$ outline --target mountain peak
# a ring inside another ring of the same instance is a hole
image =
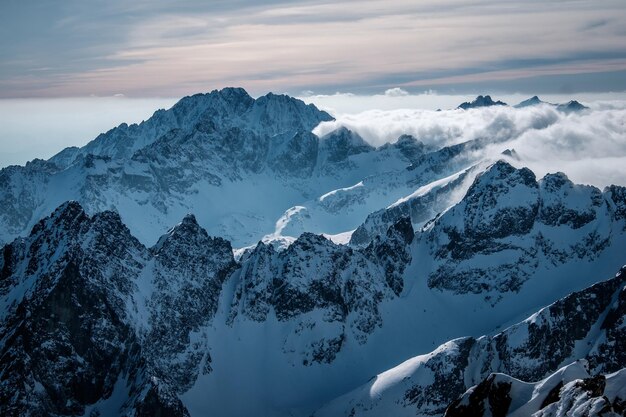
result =
[[[173,227],[158,240],[157,244],[152,249],[157,253],[167,250],[170,246],[174,245],[178,246],[179,243],[188,244],[195,242],[202,242],[209,239],[208,233],[198,224],[194,214],[187,214],[178,224]]]
[[[199,227],[198,223],[194,214],[190,213],[186,214],[188,215],[185,215],[181,222],[181,224],[194,227],[195,226]]]
[[[58,229],[69,231],[76,231],[83,222],[89,219],[82,206],[77,201],[72,200],[65,202],[58,207],[47,217],[39,221],[33,228],[31,232],[31,235],[45,229]]]
[[[400,135],[395,143],[399,144],[400,145],[406,144],[423,143],[413,136],[414,135],[408,134],[404,134]]]
[[[464,205],[464,218],[465,230],[473,233],[475,237],[501,237],[513,234],[526,233],[533,224],[538,204],[539,194],[537,181],[534,173],[526,167],[518,169],[504,161],[500,160],[492,165],[484,172],[476,177],[462,201]]]
[[[538,96],[534,96],[521,102],[514,106],[516,108],[521,108],[526,107],[533,106],[545,103],[541,100],[540,100]]]
[[[518,161],[521,159],[515,149],[510,148],[505,150],[504,149],[501,154],[508,157]]]
[[[579,102],[575,100],[572,100],[567,103],[563,104],[559,104],[556,109],[565,113],[569,113],[576,112],[588,109],[588,107],[583,105]]]
[[[70,216],[75,217],[84,214],[84,209],[78,201],[70,200],[63,203],[55,209],[51,216],[52,217],[63,217]]]
[[[567,184],[573,184],[567,176],[567,175],[562,172],[558,172],[554,173],[549,173],[544,176],[541,180],[542,183],[545,189],[556,190]]]
[[[474,101],[470,102],[464,102],[457,107],[461,109],[466,109],[482,107],[486,107],[493,106],[497,105],[506,106],[507,104],[501,101],[493,101],[490,95],[478,95]]]
[[[250,97],[250,96],[247,91],[243,88],[239,87],[226,87],[219,90],[214,90],[209,94],[216,94],[221,95],[227,97]]]
[[[534,173],[529,168],[516,168],[504,160],[498,160],[486,169],[485,172],[478,176],[477,180],[482,178],[484,180],[488,178],[491,180],[504,179],[515,176],[520,178],[525,184],[536,183],[536,178]]]
[[[375,148],[367,143],[359,134],[343,126],[342,126],[326,135],[321,139],[320,144],[327,152],[327,160],[330,162],[339,162],[344,160],[349,156],[374,150]]]

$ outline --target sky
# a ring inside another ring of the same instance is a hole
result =
[[[131,97],[177,97],[227,86],[242,86],[255,96],[270,91],[294,95],[335,93],[376,94],[395,87],[413,93],[434,89],[441,93],[458,94],[480,92],[567,94],[582,92],[626,91],[626,8],[623,0],[482,0],[288,1],[216,0],[212,1],[118,0],[1,0],[0,15],[0,98],[80,97],[125,95]]]

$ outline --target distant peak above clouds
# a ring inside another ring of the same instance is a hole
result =
[[[536,95],[532,97],[521,102],[514,106],[516,108],[520,108],[537,105],[547,103],[543,101]]]
[[[590,108],[588,107],[583,105],[577,101],[576,100],[572,100],[567,103],[557,105],[557,110],[567,113],[575,112],[585,110]]]
[[[501,101],[493,101],[490,95],[484,95],[486,96],[478,95],[474,101],[470,102],[464,102],[457,107],[461,109],[466,109],[482,107],[486,107],[493,106],[497,105],[506,106],[507,104]]]

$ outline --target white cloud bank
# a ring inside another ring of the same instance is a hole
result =
[[[486,138],[493,142],[483,152],[485,158],[497,158],[505,149],[514,149],[520,157],[519,166],[527,166],[540,177],[549,172],[563,171],[575,182],[595,185],[601,187],[611,184],[626,185],[626,100],[611,100],[584,101],[591,109],[578,113],[567,114],[557,111],[553,106],[543,105],[519,109],[497,106],[466,111],[462,110],[450,110],[438,111],[418,109],[372,110],[354,114],[336,114],[337,121],[324,123],[316,128],[315,133],[321,136],[340,126],[344,126],[359,133],[367,141],[376,146],[395,141],[401,134],[411,134],[426,144],[438,147],[451,145],[478,138]]]
[[[389,97],[395,97],[408,96],[409,94],[407,91],[397,87],[393,88],[390,88],[385,91],[385,95]]]

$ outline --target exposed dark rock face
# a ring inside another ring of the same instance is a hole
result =
[[[506,417],[512,399],[510,395],[511,383],[502,381],[498,382],[495,375],[492,375],[473,388],[469,395],[467,404],[463,404],[460,398],[456,400],[446,409],[445,417],[466,417],[483,416],[488,409],[490,416],[497,417]]]
[[[620,326],[612,321],[612,313],[625,302],[615,303],[616,298],[624,292],[623,288],[626,283],[626,271],[622,270],[615,278],[597,284],[583,291],[574,293],[544,309],[525,321],[509,328],[490,339],[483,338],[478,340],[477,348],[471,355],[478,355],[483,358],[483,372],[503,372],[517,379],[528,381],[538,381],[576,358],[575,348],[583,341],[593,336],[597,342],[590,341],[586,357],[589,370],[594,373],[610,373],[626,367],[626,363],[622,357],[620,347],[623,342],[623,335],[614,333],[620,332]],[[594,328],[605,327],[601,334],[594,333]],[[598,351],[598,346],[604,346],[601,355]],[[476,415],[471,414],[449,414],[451,415]],[[590,379],[589,386],[595,386]]]
[[[156,378],[151,381],[144,396],[136,402],[134,417],[189,417],[189,413],[182,403],[179,398],[169,392],[160,385]]]
[[[563,381],[559,381],[555,387],[551,389],[546,397],[542,402],[540,408],[542,409],[560,400],[560,392],[563,387]]]
[[[609,373],[617,371],[622,368],[626,362],[626,287],[622,287],[621,291],[615,296],[611,305],[601,325],[601,330],[605,333],[605,338],[597,343],[591,351],[589,355],[589,360],[593,369],[603,373]],[[622,276],[626,274],[626,269],[619,272]]]
[[[15,300],[3,313],[4,318],[0,332],[0,396],[6,415],[74,415],[82,413],[84,406],[111,395],[116,382],[121,375],[131,378],[138,366],[134,360],[140,348],[132,328],[125,321],[124,300],[132,288],[130,280],[137,274],[138,262],[146,256],[146,251],[128,232],[114,213],[104,213],[89,219],[78,204],[71,202],[60,208],[49,218],[43,220],[34,228],[30,238],[5,247],[5,260],[8,253],[12,254],[10,263],[4,265],[3,288],[7,298]],[[103,261],[109,265],[106,271],[101,268]],[[28,265],[25,275],[19,270]],[[26,291],[22,297],[17,292]]]
[[[443,218],[430,233],[431,238],[439,240],[440,247],[434,255],[442,261],[438,270],[430,275],[428,286],[461,292],[481,293],[494,289],[501,292],[518,290],[528,276],[528,268],[532,268],[536,258],[536,249],[534,245],[526,247],[508,238],[527,235],[532,228],[539,209],[539,187],[532,172],[527,169],[516,169],[501,160],[484,173],[478,176],[461,203],[453,208],[454,213],[445,213],[450,219],[450,225]],[[513,262],[500,265],[487,265],[483,268],[466,269],[462,266],[470,259],[478,255],[488,255],[503,251],[513,251],[518,254]],[[463,218],[463,225],[456,224],[455,218]],[[447,236],[444,244],[439,236]],[[504,273],[505,269],[512,273]]]
[[[572,372],[571,368],[576,368],[576,363],[547,378],[535,383],[526,383],[502,374],[493,374],[477,385],[471,388],[460,398],[454,401],[446,410],[445,417],[462,417],[507,416],[507,412],[515,415],[552,416],[581,415],[593,417],[623,415],[623,399],[619,396],[624,394],[625,370],[607,377],[602,375],[584,377],[585,371]],[[517,407],[511,411],[510,407],[513,401]],[[544,398],[540,403],[536,400]]]
[[[174,380],[177,392],[184,392],[191,386],[198,376],[201,361],[207,354],[208,346],[204,343],[191,343],[190,336],[214,317],[223,282],[236,267],[230,243],[220,238],[209,237],[205,230],[200,227],[193,215],[188,215],[156,244],[151,250],[154,255],[153,282],[154,287],[152,297],[148,304],[151,313],[149,318],[150,330],[145,337],[144,350],[154,373],[160,380]]]
[[[328,134],[321,139],[321,150],[325,158],[326,163],[334,164],[346,161],[349,156],[361,153],[373,151],[374,149],[371,145],[367,144],[359,135],[351,131],[346,128],[342,127]]]
[[[431,242],[433,254],[438,261],[438,268],[429,276],[429,286],[461,293],[474,293],[518,291],[524,283],[542,264],[537,260],[544,257],[553,265],[561,265],[573,259],[595,259],[608,247],[612,234],[611,227],[621,227],[620,208],[625,203],[620,200],[623,196],[620,188],[609,189],[603,193],[595,187],[575,185],[562,173],[549,174],[537,182],[531,170],[515,168],[503,161],[499,161],[477,177],[461,202],[435,220],[432,225],[420,238]],[[507,253],[506,261],[487,264],[477,267],[473,260],[480,256],[493,256]],[[559,239],[560,233],[567,233],[568,239]],[[492,298],[489,302],[498,302],[498,298]],[[612,225],[607,228],[607,219]]]
[[[214,317],[223,280],[236,268],[230,244],[222,239],[209,237],[191,215],[187,217],[149,251],[132,237],[116,213],[104,212],[89,218],[77,203],[70,201],[36,225],[28,238],[16,241],[3,249],[1,286],[5,307],[0,335],[0,398],[6,415],[80,415],[90,406],[111,397],[118,381],[125,381],[130,403],[109,405],[119,408],[120,415],[136,412],[140,415],[188,415],[176,395],[195,381],[204,358],[204,369],[210,371],[210,357],[206,343],[192,343],[189,336]],[[157,388],[151,381],[159,381]]]
[[[594,326],[606,326],[608,313],[614,309],[614,299],[625,282],[626,276],[622,271],[616,278],[595,285],[587,289],[570,295],[546,308],[534,317],[510,328],[494,337],[494,346],[501,364],[498,371],[507,373],[514,377],[529,381],[539,380],[549,372],[554,370],[569,360],[574,359],[575,341],[585,339]],[[618,351],[611,350],[612,354],[597,360],[597,365],[592,358],[596,355],[592,350],[588,353],[592,370],[606,372],[605,368],[598,366],[601,362],[604,367],[610,364],[612,357],[619,355]],[[527,335],[522,343],[513,344],[508,340],[517,338],[520,334]],[[618,365],[607,370],[611,372],[620,369],[624,365]],[[608,342],[616,341],[613,336],[607,331]],[[607,324],[614,331],[618,329],[614,324]]]
[[[398,138],[396,142],[392,143],[388,143],[382,146],[379,150],[382,150],[394,148],[399,149],[401,153],[410,163],[414,163],[421,156],[427,152],[432,150],[423,143],[413,136],[407,134],[403,134]]]
[[[473,108],[486,107],[498,105],[501,106],[506,106],[506,103],[499,101],[493,101],[489,95],[484,96],[478,95],[474,101],[470,102],[464,102],[457,107],[465,110]]]
[[[528,233],[538,210],[538,186],[533,172],[525,168],[516,169],[507,163],[499,161],[488,171],[477,179],[468,191],[464,199],[465,203],[465,232],[469,235],[473,235],[476,240],[484,240]],[[521,204],[517,205],[506,204],[512,193],[521,200]]]
[[[597,219],[597,213],[601,207],[605,202],[601,191],[594,187],[586,186],[576,186],[562,173],[548,174],[541,180],[540,184],[544,195],[549,195],[551,199],[542,199],[542,203],[540,211],[538,215],[538,221],[546,225],[553,226],[565,225],[573,229],[578,229]],[[578,203],[578,207],[574,206],[570,201],[577,197],[586,200],[582,204]]]
[[[585,358],[588,362],[588,369],[595,374],[614,372],[626,367],[626,360],[623,356],[621,347],[625,340],[621,330],[622,325],[614,320],[619,314],[622,320],[626,318],[624,297],[626,278],[626,270],[622,269],[615,278],[597,284],[585,290],[574,293],[542,310],[525,321],[509,328],[490,339],[483,338],[478,340],[477,347],[470,355],[479,355],[483,363],[483,372],[503,372],[517,379],[528,381],[537,381],[548,376],[569,361],[576,359],[575,347],[592,336]],[[604,376],[599,376],[585,380],[582,387],[596,394],[604,389],[602,383]],[[546,392],[545,406],[558,400],[557,391]],[[451,406],[458,409],[452,415],[483,415],[473,414],[467,409]],[[494,381],[488,379],[481,383],[483,388]],[[602,328],[602,333],[594,333],[595,328]]]
[[[283,175],[290,175],[305,178],[311,176],[317,163],[319,148],[319,138],[310,132],[299,132],[293,136],[286,138],[283,146],[276,146],[275,154],[272,158],[271,166],[279,173]]]
[[[405,217],[400,219],[388,229],[385,239],[378,237],[366,248],[366,252],[373,261],[382,264],[385,271],[385,279],[387,284],[396,295],[400,295],[404,287],[403,274],[405,268],[411,261],[411,255],[407,247],[412,243],[415,235],[410,219]]]
[[[611,185],[605,189],[605,193],[609,196],[607,204],[611,207],[615,220],[622,220],[626,219],[626,187],[622,187],[614,185]]]
[[[328,363],[332,361],[343,345],[348,334],[360,344],[365,343],[368,337],[382,322],[378,306],[381,301],[399,295],[403,287],[403,271],[412,260],[408,247],[413,240],[414,232],[408,219],[403,219],[390,228],[386,236],[376,240],[365,249],[357,250],[348,247],[336,245],[321,236],[305,233],[284,251],[278,252],[270,246],[260,243],[246,258],[238,275],[238,281],[231,307],[230,323],[238,316],[255,321],[265,321],[269,312],[274,311],[279,321],[294,321],[298,323],[295,332],[308,332],[315,334],[315,322],[307,318],[307,314],[317,310],[323,312],[323,322],[335,325],[335,335],[313,341],[305,353],[304,363],[319,362]]]
[[[430,415],[441,415],[445,410],[450,398],[454,398],[456,392],[464,390],[463,373],[467,366],[471,350],[475,344],[475,340],[471,338],[464,338],[449,343],[448,349],[443,349],[432,353],[425,364],[425,368],[431,372],[435,380],[429,385],[415,384],[404,393],[403,404],[407,407],[422,411]]]

